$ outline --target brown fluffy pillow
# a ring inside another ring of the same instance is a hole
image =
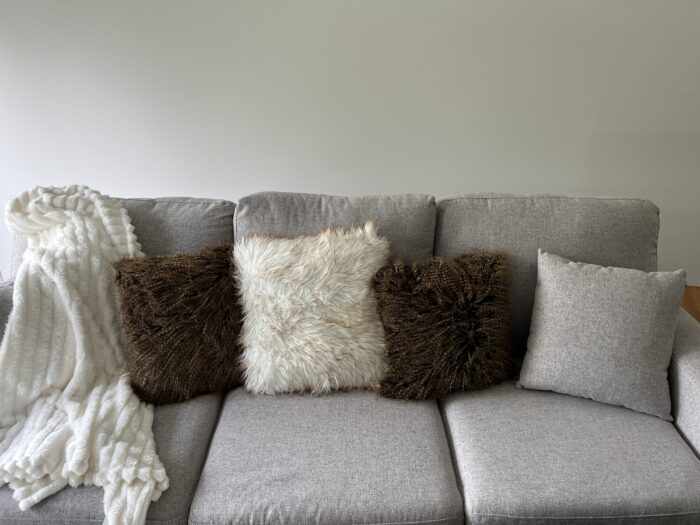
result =
[[[117,282],[121,303],[121,323],[126,336],[126,366],[134,392],[145,402],[160,404],[182,401],[204,393],[226,391],[239,385],[241,380],[238,362],[240,351],[238,340],[242,319],[232,269],[232,245],[223,245],[204,249],[195,253],[121,260],[115,264]]]
[[[456,391],[485,389],[507,378],[511,371],[512,363],[510,349],[510,304],[509,283],[504,256],[500,254],[476,253],[449,259],[435,258],[409,266],[398,262],[383,268],[374,276],[373,283],[379,316],[384,327],[387,371],[380,387],[381,394],[391,398],[420,400],[441,398]]]

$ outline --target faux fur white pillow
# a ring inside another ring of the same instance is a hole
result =
[[[378,235],[376,226],[369,221],[364,227],[348,230],[326,230],[317,235],[289,239],[253,237],[237,242],[233,252],[244,318],[241,334],[243,349],[241,360],[246,388],[255,393],[272,393],[302,391],[318,393],[344,388],[377,387],[384,371],[384,339],[371,286],[372,276],[390,260],[390,242]]]

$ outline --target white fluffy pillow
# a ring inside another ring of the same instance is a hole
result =
[[[244,320],[241,336],[244,349],[241,359],[247,390],[258,393],[272,393],[302,391],[323,392],[344,388],[377,387],[384,371],[384,339],[371,286],[371,280],[375,273],[390,260],[390,242],[378,235],[376,226],[370,221],[363,227],[347,230],[326,230],[317,235],[291,239],[251,237],[237,243],[234,249],[235,270],[238,281]]]

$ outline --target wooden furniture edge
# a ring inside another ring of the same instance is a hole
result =
[[[682,302],[682,307],[691,314],[694,318],[700,322],[700,286],[687,286]]]

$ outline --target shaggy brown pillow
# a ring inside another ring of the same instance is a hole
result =
[[[485,389],[507,378],[511,371],[512,363],[510,349],[510,292],[505,258],[502,254],[476,253],[449,259],[435,258],[409,266],[398,262],[383,268],[374,276],[373,283],[379,316],[384,327],[387,371],[380,387],[380,394],[391,398],[420,400],[441,398],[456,391]]]
[[[195,253],[121,260],[115,264],[117,281],[121,302],[121,322],[127,339],[126,366],[134,392],[145,402],[160,404],[182,401],[204,393],[226,391],[239,385],[241,380],[238,362],[240,351],[238,340],[242,320],[232,268],[232,245],[223,245],[204,249]]]

